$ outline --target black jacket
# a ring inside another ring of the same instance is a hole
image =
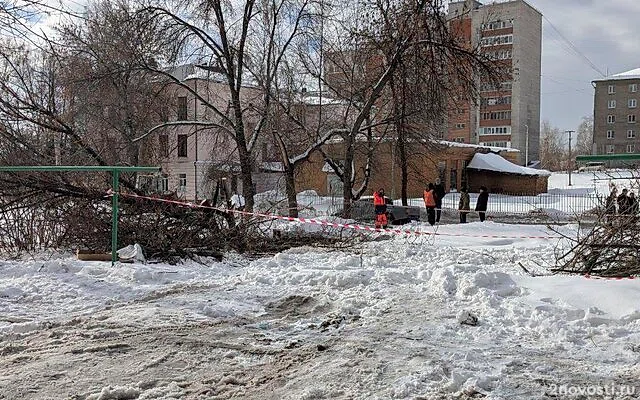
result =
[[[437,208],[441,208],[443,197],[445,196],[446,192],[444,186],[441,184],[436,184],[434,188],[435,197],[436,205]]]
[[[617,199],[618,207],[618,212],[621,214],[625,214],[629,212],[629,198],[624,194],[620,194]]]
[[[489,193],[487,191],[483,191],[485,192],[480,193],[478,197],[475,209],[475,211],[487,211]]]

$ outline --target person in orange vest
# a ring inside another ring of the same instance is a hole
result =
[[[427,188],[425,190],[423,196],[426,209],[427,213],[427,219],[430,225],[434,225],[436,221],[436,197],[433,183],[429,183]]]
[[[384,189],[380,188],[378,191],[373,194],[374,199],[375,221],[375,228],[387,228],[388,222],[386,212],[387,211],[386,202],[384,195]]]

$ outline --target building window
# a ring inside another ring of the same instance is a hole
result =
[[[159,153],[160,157],[165,158],[169,156],[169,152],[168,135],[166,134],[161,134],[158,136],[159,140]]]
[[[635,99],[629,99],[628,102],[628,107],[631,108],[636,108],[637,106],[637,100]]]
[[[608,130],[607,133],[607,139],[614,139],[614,131],[612,130]]]
[[[608,108],[611,109],[615,109],[616,107],[616,100],[608,100]]]
[[[511,147],[511,142],[503,141],[495,141],[493,142],[480,142],[479,145],[482,146],[494,147],[509,148]]]
[[[501,97],[496,97],[482,98],[480,103],[484,106],[490,106],[504,104],[511,104],[511,96],[505,96]]]
[[[187,178],[186,174],[179,174],[178,190],[180,191],[184,191],[186,190],[187,182]]]
[[[627,138],[631,139],[636,137],[635,132],[636,131],[632,130],[633,129],[627,131]]]
[[[486,120],[507,120],[511,119],[511,111],[497,111],[493,112],[483,112],[481,115],[481,119]]]
[[[187,135],[182,134],[184,135],[178,135],[177,137],[178,141],[177,146],[178,153],[178,157],[186,157],[188,156],[187,145]]]
[[[613,85],[609,85],[608,88],[608,94],[614,94],[615,92],[615,86]]]
[[[463,123],[456,123],[455,128],[458,129],[463,129],[465,128],[465,124]]]
[[[493,60],[502,60],[511,59],[512,57],[512,53],[510,49],[501,49],[503,50],[491,51],[484,53],[488,59]]]
[[[167,175],[163,175],[157,182],[157,188],[158,192],[163,193],[167,192],[168,190],[168,177]]]
[[[177,118],[180,122],[181,121],[187,120],[187,99],[185,96],[181,96],[177,98],[178,102],[177,103]]]
[[[510,135],[511,133],[511,127],[509,126],[501,126],[497,127],[483,127],[479,129],[479,135]]]
[[[607,145],[607,152],[608,154],[612,154],[615,153],[615,146],[613,145]]]
[[[499,45],[512,44],[513,42],[513,34],[509,34],[505,35],[491,36],[482,38],[481,42],[481,46],[485,47],[488,46],[494,46]]]
[[[628,123],[635,123],[636,121],[636,116],[632,114],[630,115],[628,115]]]
[[[627,153],[635,153],[635,144],[627,144],[626,149]]]
[[[465,138],[463,137],[456,137],[455,140],[455,142],[462,143],[466,142],[465,141]]]
[[[491,21],[481,25],[482,30],[495,30],[500,29],[509,28],[513,27],[513,21],[514,20],[510,19],[509,20]]]
[[[629,92],[633,93],[637,92],[637,84],[630,84],[629,87]]]
[[[615,115],[608,115],[607,118],[607,123],[615,123]]]

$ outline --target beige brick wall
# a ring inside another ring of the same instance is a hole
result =
[[[627,144],[634,144],[636,153],[640,151],[640,79],[625,79],[623,80],[605,80],[595,82],[594,105],[594,154],[607,154],[607,145],[613,145],[615,154],[627,153]],[[629,99],[635,99],[637,104],[635,108],[628,108]],[[635,115],[637,123],[628,123],[628,115]],[[637,84],[638,91],[634,93],[628,89],[631,84]],[[606,122],[609,114],[615,116],[615,123]],[[608,102],[615,99],[615,108],[609,109]],[[607,131],[614,131],[614,139],[607,138]],[[628,138],[628,130],[634,130],[635,138]],[[609,85],[614,87],[615,93],[609,94]]]

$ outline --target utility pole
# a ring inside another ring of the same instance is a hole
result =
[[[525,167],[529,166],[528,165],[529,157],[529,128],[527,124],[525,124],[526,132],[526,136],[525,155]]]
[[[569,134],[569,161],[568,170],[569,179],[568,186],[572,186],[571,178],[571,174],[573,166],[572,159],[572,152],[571,148],[572,134],[576,131],[570,130],[564,131]]]

